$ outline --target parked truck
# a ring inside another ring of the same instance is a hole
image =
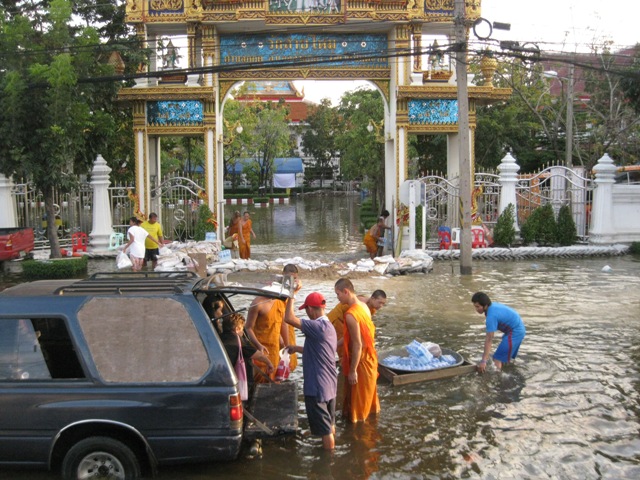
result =
[[[34,249],[34,233],[32,228],[0,228],[0,261],[3,261],[15,259],[23,257]]]

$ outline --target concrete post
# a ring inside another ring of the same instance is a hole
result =
[[[593,169],[596,175],[595,181],[596,185],[593,196],[592,219],[589,238],[589,242],[597,244],[612,243],[615,241],[615,232],[613,226],[613,190],[614,178],[617,168],[610,157],[605,153],[598,161],[597,165]]]
[[[108,190],[110,183],[109,175],[111,171],[102,155],[97,155],[91,175],[91,184],[93,191],[93,215],[92,230],[90,234],[90,251],[97,253],[104,253],[108,251],[110,237],[113,232],[112,223],[112,213]]]
[[[519,230],[517,214],[517,205],[516,186],[518,179],[517,173],[520,169],[520,168],[515,159],[510,153],[507,153],[497,168],[500,173],[499,181],[501,188],[499,206],[499,215],[507,208],[509,204],[513,204],[514,208],[514,226],[517,233],[519,233]]]
[[[4,174],[0,173],[0,205],[4,206],[0,210],[0,228],[16,228],[17,226],[15,202],[12,196],[12,191],[13,183],[11,178],[7,178]]]
[[[416,189],[419,193],[419,182],[415,181],[409,181],[409,224],[408,247],[410,250],[414,250],[416,243],[416,217],[415,213],[416,207],[416,198],[417,194]]]

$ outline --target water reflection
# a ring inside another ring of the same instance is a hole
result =
[[[351,427],[339,419],[336,439],[337,449],[332,455],[322,451],[320,440],[310,435],[302,401],[298,435],[266,442],[262,459],[161,469],[160,479],[261,478],[269,479],[426,478],[450,479],[465,478],[555,478],[606,479],[640,478],[640,409],[640,262],[631,256],[608,258],[572,259],[542,259],[514,262],[474,262],[474,275],[461,278],[458,263],[437,262],[431,274],[386,278],[374,277],[354,280],[358,293],[368,294],[378,287],[388,292],[389,304],[376,315],[378,350],[401,346],[416,338],[434,341],[477,361],[484,341],[483,317],[475,313],[469,300],[473,291],[487,290],[493,299],[511,305],[520,312],[529,330],[516,364],[499,374],[472,375],[434,382],[395,387],[380,383],[379,390],[382,411],[376,422]],[[319,255],[324,249],[335,248],[338,255],[365,256],[357,229],[338,225],[351,214],[343,211],[344,198],[334,203],[325,199],[315,209],[307,205],[288,206],[306,217],[304,228],[297,217],[268,228],[267,218],[281,219],[275,208],[262,211],[264,222],[253,212],[255,232],[274,243],[258,245],[265,256]],[[334,279],[314,278],[310,272],[302,272],[304,287],[301,298],[315,289],[323,293],[331,307],[335,302]],[[0,478],[52,480],[56,476],[44,473],[21,473],[12,475],[0,470]],[[600,272],[605,263],[613,267],[610,273]],[[294,380],[301,384],[300,372],[294,372]]]
[[[362,242],[362,235],[359,231],[359,196],[351,195],[342,197],[320,196],[311,196],[292,198],[290,204],[265,207],[243,206],[225,206],[225,216],[229,217],[234,210],[250,210],[253,222],[253,228],[257,237],[252,243],[252,256],[257,259],[272,259],[291,254],[310,259],[319,259],[326,260],[327,256],[338,259],[357,257],[356,253],[364,249]]]

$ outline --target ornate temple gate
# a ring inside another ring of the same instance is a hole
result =
[[[381,0],[373,2],[361,0],[298,1],[250,0],[131,0],[126,3],[126,21],[134,26],[143,45],[153,50],[163,47],[162,66],[154,54],[147,65],[141,65],[136,87],[121,89],[120,99],[133,105],[136,166],[136,190],[142,211],[148,213],[151,206],[152,178],[160,178],[160,138],[165,135],[203,136],[205,146],[205,198],[223,226],[223,168],[223,110],[225,101],[234,84],[246,80],[290,80],[299,79],[370,80],[382,94],[385,106],[384,123],[380,136],[385,145],[385,207],[393,208],[408,171],[408,135],[443,133],[448,137],[449,179],[459,176],[457,139],[458,133],[457,87],[446,52],[432,48],[428,66],[423,69],[423,56],[427,56],[422,38],[441,37],[441,44],[452,44],[454,0]],[[492,70],[488,67],[485,84],[479,87],[469,86],[471,145],[475,128],[475,107],[478,103],[507,99],[511,91],[492,87]],[[467,30],[480,16],[480,0],[466,0]],[[171,41],[171,36],[186,38],[186,69],[178,67],[179,50]]]

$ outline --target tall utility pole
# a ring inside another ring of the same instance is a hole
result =
[[[573,136],[573,115],[574,77],[574,64],[572,63],[569,68],[567,83],[567,95],[566,118],[566,137],[565,166],[568,168],[572,168],[572,158]]]
[[[465,13],[465,0],[454,0],[454,17],[456,52],[456,68],[457,86],[458,120],[459,161],[460,179],[459,190],[462,214],[460,247],[461,251],[460,260],[460,274],[465,275],[472,275],[472,269],[471,194],[471,172],[469,126],[469,110],[467,80],[467,47]]]

